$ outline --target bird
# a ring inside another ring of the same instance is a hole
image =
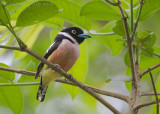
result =
[[[60,68],[67,72],[71,69],[76,62],[80,55],[80,50],[79,46],[85,39],[90,38],[91,38],[91,36],[87,34],[84,34],[83,30],[81,28],[77,27],[68,27],[59,32],[55,38],[53,44],[51,44],[44,55],[44,58],[48,60],[50,62],[56,65]],[[39,88],[37,94],[37,100],[40,100],[40,102],[43,102],[45,98],[45,96],[49,83],[61,77],[61,74],[48,67],[47,65],[41,62],[40,63],[37,68],[37,71],[35,77],[36,80],[39,76],[40,78],[40,83]]]

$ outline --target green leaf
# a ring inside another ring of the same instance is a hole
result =
[[[8,107],[16,114],[20,114],[22,112],[23,108],[23,99],[21,91],[19,87],[9,86],[0,86],[0,105],[7,107]],[[0,70],[0,83],[9,83],[10,85],[10,82],[13,82],[15,76],[13,72],[4,71]],[[6,67],[10,67],[2,63],[0,63],[0,66]]]
[[[28,7],[24,9],[18,17],[17,21],[16,26],[21,27],[35,24],[36,23],[43,21],[59,13],[58,9],[55,4],[51,3],[52,2],[42,1],[38,1],[40,2],[36,2],[32,4]]]
[[[3,25],[4,24],[4,25],[7,25],[9,23],[6,14],[3,8],[3,6],[0,4],[0,25]],[[9,13],[7,12],[7,13]],[[6,10],[7,11],[7,10]]]
[[[159,59],[160,57],[160,48],[158,47],[153,47],[154,51],[154,56],[158,57]]]
[[[156,37],[155,33],[154,33],[150,31],[143,31],[145,32],[141,32],[138,34],[138,38],[139,38],[142,45],[143,46],[147,48],[151,47],[155,44],[156,38]]]
[[[17,20],[18,17],[23,10],[30,5],[36,1],[33,2],[33,1],[28,2],[28,1],[20,3],[9,4],[5,7],[7,8],[12,20]]]
[[[148,36],[150,34],[146,31],[142,31],[144,32],[139,32],[138,34],[138,38],[141,39],[142,39]]]
[[[88,70],[88,57],[86,44],[88,43],[84,42],[80,45],[80,49],[81,51],[80,56],[76,63],[73,67],[68,73],[73,75],[74,77],[75,78],[80,81],[83,82],[84,82],[84,80]],[[73,99],[79,92],[79,88],[72,86],[64,84],[64,85],[72,96]]]
[[[61,10],[63,11],[56,16],[59,17],[73,24],[75,24],[87,30],[90,30],[91,26],[91,20],[87,18],[84,16],[79,16],[80,10],[81,7],[77,4],[71,1],[67,0],[49,0],[51,1],[57,5],[59,9],[63,9]]]
[[[28,47],[31,48],[32,48],[32,47],[36,41],[40,32],[43,28],[45,26],[41,25],[34,25],[32,26],[27,27],[22,31],[20,31],[24,34],[20,34],[20,38],[24,41],[22,42],[25,42]],[[15,54],[15,58],[19,58],[23,57],[27,55],[27,53],[23,53],[18,51],[15,51],[14,54]]]
[[[1,90],[0,95],[0,105],[7,107],[9,107],[14,113],[15,114],[21,114],[21,113],[23,109],[23,98],[20,88],[16,86],[0,86],[0,92]]]
[[[13,82],[14,78],[15,78],[15,74],[12,72],[11,72],[0,70],[0,79],[6,81]],[[1,63],[0,62],[0,66],[5,67],[10,67],[8,65]],[[1,80],[1,82],[2,82],[2,81]]]
[[[124,27],[122,20],[118,20],[116,23],[116,24],[115,28],[114,26],[112,30],[118,35],[123,36],[125,36],[125,32]]]
[[[78,99],[83,102],[83,104],[85,108],[84,107],[85,112],[84,113],[89,114],[98,114],[97,109],[97,100],[90,95],[84,91],[81,90],[80,94],[78,95]],[[88,113],[85,111],[89,110],[89,113]]]
[[[100,20],[104,20],[108,21],[120,19],[120,15],[109,5],[106,3],[102,1],[93,1],[89,2],[82,7],[81,10],[80,15],[86,16],[87,17],[96,19]]]
[[[127,66],[130,67],[130,65],[129,54],[128,49],[125,54],[124,61]]]
[[[127,91],[131,91],[131,88],[132,82],[125,82],[126,88],[129,90]],[[126,70],[126,75],[130,76],[130,78],[132,74],[131,73],[131,68],[129,66]]]
[[[49,25],[53,27],[55,27],[54,24],[55,25],[60,28],[62,28],[62,27],[64,23],[65,22],[61,19],[53,17],[54,18],[51,18],[45,21],[47,24],[51,24]],[[52,25],[53,25],[53,26],[52,26]]]
[[[5,0],[6,3],[11,3],[9,4],[16,3],[20,3],[25,1],[27,0]]]
[[[143,21],[149,17],[151,17],[153,14],[154,13],[160,9],[160,4],[159,0],[145,0],[145,2],[143,6],[140,18],[140,21]],[[137,8],[136,14],[135,18],[136,17],[138,16],[139,8]]]
[[[110,49],[111,49],[112,53],[112,55],[117,55],[122,51],[123,47],[123,42],[122,41],[118,41],[118,39],[122,38],[121,37],[117,35],[113,35],[111,36],[95,36],[97,40],[101,41],[103,43]],[[112,32],[112,29],[115,25],[115,21],[113,22],[111,22],[107,24],[106,25],[102,30],[99,31],[103,33]]]
[[[142,47],[142,53],[147,56],[150,57],[152,57],[154,52],[153,48],[148,48]]]
[[[141,56],[141,61],[140,65],[141,67],[141,71],[148,69],[148,68],[153,66],[154,65],[159,63],[160,59],[160,58],[154,57],[155,56],[151,57],[145,56],[143,53]],[[159,68],[158,68],[154,70],[152,72],[153,75],[159,71]],[[148,75],[150,74],[145,74]],[[144,77],[146,77],[145,75]]]

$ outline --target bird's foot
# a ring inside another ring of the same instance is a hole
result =
[[[73,75],[71,74],[69,74],[69,79],[72,80],[73,80]],[[65,76],[65,81],[67,81],[68,80]]]
[[[58,64],[53,64],[59,69],[61,69],[61,66]]]
[[[71,74],[69,74],[71,80],[73,80],[73,75]]]

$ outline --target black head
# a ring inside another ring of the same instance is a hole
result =
[[[64,29],[60,32],[65,32],[69,34],[71,36],[80,44],[87,38],[91,38],[92,37],[86,34],[84,34],[83,30],[77,27],[69,27]]]

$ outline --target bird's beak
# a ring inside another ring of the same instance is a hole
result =
[[[88,39],[86,38],[91,38],[91,36],[87,34],[79,34],[78,37],[81,38]]]

